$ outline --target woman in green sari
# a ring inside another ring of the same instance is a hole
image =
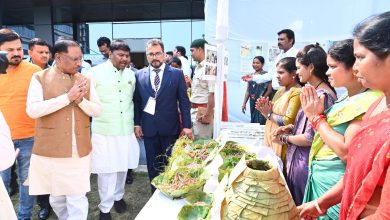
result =
[[[329,67],[327,74],[331,85],[335,87],[345,87],[348,91],[338,99],[335,104],[325,111],[322,101],[323,97],[317,97],[314,87],[306,87],[302,89],[301,100],[303,110],[311,123],[312,127],[316,130],[309,157],[309,176],[305,191],[304,202],[314,201],[332,187],[343,177],[345,170],[345,163],[348,150],[348,144],[352,138],[360,128],[361,120],[370,105],[383,94],[380,92],[366,89],[358,80],[354,74],[353,66],[355,59],[353,52],[353,41],[350,39],[337,42],[330,48],[327,57],[327,64]],[[340,205],[335,205],[327,210],[326,214],[317,219],[339,219],[339,213]]]

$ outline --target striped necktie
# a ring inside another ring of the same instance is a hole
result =
[[[153,70],[156,74],[154,81],[155,89],[156,95],[157,93],[159,88],[160,80],[159,72],[162,70],[159,69],[155,69]]]

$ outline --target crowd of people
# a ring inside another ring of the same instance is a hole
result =
[[[111,219],[111,208],[120,213],[126,212],[128,208],[124,199],[125,183],[132,183],[131,170],[138,166],[140,148],[138,140],[143,139],[145,147],[148,173],[150,181],[163,171],[171,152],[170,146],[183,134],[191,138],[213,138],[214,95],[215,80],[204,80],[205,66],[205,39],[195,39],[190,46],[192,58],[198,63],[192,73],[184,46],[177,46],[172,53],[165,53],[163,41],[151,38],[145,45],[148,67],[138,70],[131,66],[131,48],[125,41],[102,37],[96,42],[104,58],[100,64],[90,68],[83,65],[84,61],[79,43],[69,39],[60,39],[52,47],[43,40],[36,37],[29,44],[29,60],[23,60],[23,49],[20,36],[11,29],[0,29],[0,51],[5,51],[6,55],[0,53],[0,61],[5,73],[0,76],[0,178],[0,200],[4,201],[0,207],[0,219],[31,219],[31,211],[36,199],[41,208],[38,218],[46,220],[52,208],[58,219],[87,219],[89,206],[86,194],[90,189],[90,173],[96,173],[100,202],[99,207],[101,220]],[[260,56],[254,57],[252,65],[255,73],[241,76],[248,84],[241,111],[245,114],[247,101],[250,100],[251,123],[265,124],[265,145],[273,149],[275,153],[284,163],[284,173],[289,190],[300,212],[301,219],[390,219],[389,199],[390,181],[389,170],[390,156],[390,11],[365,19],[354,28],[353,39],[342,40],[334,43],[327,52],[318,44],[309,44],[299,50],[294,48],[295,36],[293,30],[285,29],[278,32],[278,44],[281,52],[268,72],[263,70],[264,58]],[[8,196],[15,192],[12,179],[16,176],[13,164],[16,158],[17,165],[19,207],[16,215]],[[345,87],[347,92],[337,97],[335,87]],[[150,185],[152,194],[155,188]]]
[[[15,31],[8,29],[0,29],[0,50],[5,52],[2,62],[5,74],[0,76],[1,142],[1,185],[0,189],[1,201],[9,195],[19,190],[17,217],[10,201],[1,206],[0,219],[31,219],[31,211],[36,199],[41,208],[38,214],[38,219],[47,219],[52,209],[59,219],[87,219],[89,206],[86,194],[90,189],[90,173],[97,174],[97,182],[100,201],[98,207],[100,211],[99,219],[111,219],[111,208],[120,213],[127,212],[128,206],[123,198],[125,191],[125,183],[131,184],[132,180],[131,170],[138,167],[140,152],[139,139],[143,139],[145,145],[148,171],[151,180],[163,171],[171,151],[170,147],[180,135],[186,135],[191,138],[212,138],[212,119],[214,104],[212,83],[202,79],[201,62],[204,58],[204,46],[207,42],[202,39],[194,40],[190,46],[192,55],[199,63],[195,70],[196,79],[191,82],[189,73],[173,66],[174,62],[165,63],[164,42],[155,38],[146,43],[146,55],[149,65],[143,69],[137,70],[130,65],[130,47],[125,41],[119,40],[112,41],[105,37],[98,38],[97,45],[104,58],[101,63],[91,68],[83,67],[84,60],[79,44],[71,39],[61,38],[51,47],[44,39],[34,38],[29,43],[29,60],[23,60],[23,50],[21,38]],[[180,65],[184,63],[181,58],[185,53],[184,47],[178,46],[175,50],[175,57]],[[15,158],[17,162],[17,175],[12,172]],[[187,90],[191,88],[191,103]],[[17,184],[12,181],[17,176]],[[19,189],[15,189],[14,185],[18,185]],[[152,193],[156,189],[151,186]],[[201,114],[197,110],[202,108]]]
[[[390,59],[390,11],[367,18],[357,25],[353,32],[354,38],[335,42],[326,53],[318,43],[305,46],[301,50],[288,53],[293,47],[295,40],[292,30],[283,30],[279,32],[278,44],[282,52],[275,61],[276,70],[272,69],[266,74],[258,72],[257,62],[264,58],[254,57],[253,64],[256,73],[244,75],[242,79],[248,82],[248,89],[244,97],[243,113],[250,95],[254,96],[255,109],[251,111],[251,122],[260,123],[252,120],[259,113],[266,119],[265,136],[265,145],[271,147],[284,163],[284,174],[291,194],[300,211],[300,219],[390,219],[390,213],[388,204],[390,184],[390,177],[388,170],[390,159],[389,125],[390,113],[389,81]],[[261,90],[259,96],[250,90],[268,83],[274,83],[275,77],[281,87],[276,92],[272,99]],[[335,87],[346,87],[346,93],[337,95]]]

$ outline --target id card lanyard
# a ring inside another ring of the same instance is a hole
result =
[[[155,94],[155,96],[153,97],[149,97],[148,101],[143,111],[152,115],[156,114],[155,113],[156,104],[156,100],[158,92],[158,91],[155,86],[154,90]],[[149,70],[150,72],[150,67]]]

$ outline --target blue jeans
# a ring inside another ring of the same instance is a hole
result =
[[[19,148],[20,152],[16,160],[18,169],[19,198],[18,219],[22,220],[31,218],[31,211],[35,200],[35,196],[29,196],[29,190],[28,186],[24,186],[23,184],[28,177],[28,173],[34,140],[32,136],[31,138],[22,139],[18,139],[13,141],[15,149]],[[8,192],[8,194],[11,190],[10,184],[11,180],[11,168],[8,168],[0,173],[5,185]]]

